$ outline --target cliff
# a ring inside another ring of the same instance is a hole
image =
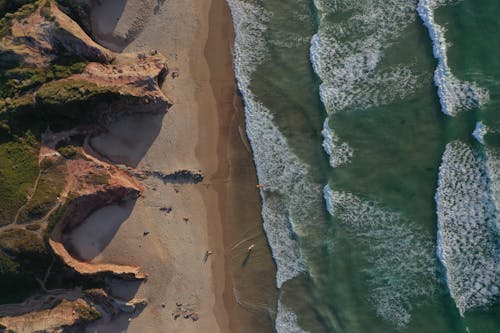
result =
[[[56,1],[43,0],[38,1],[16,1],[4,7],[0,3],[0,38],[0,198],[0,295],[0,303],[8,302],[29,290],[48,295],[53,293],[48,287],[71,281],[76,288],[80,281],[90,281],[94,284],[102,283],[104,277],[111,276],[124,279],[143,280],[146,276],[139,266],[88,262],[78,257],[65,243],[65,236],[86,221],[87,217],[97,210],[108,205],[136,199],[144,189],[134,173],[99,159],[87,144],[89,137],[104,130],[107,124],[128,113],[162,113],[168,110],[170,103],[160,88],[168,72],[166,59],[155,51],[136,54],[117,54],[99,45],[71,18],[60,9]],[[118,313],[127,307],[103,293],[86,294],[81,292],[76,298],[70,291],[58,294],[58,302],[38,302],[33,297],[18,305],[0,305],[0,326],[18,332],[26,331],[25,323],[31,320],[38,331],[51,331],[81,325],[101,317]],[[26,313],[26,301],[30,304],[30,311]]]

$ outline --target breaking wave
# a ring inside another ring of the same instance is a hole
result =
[[[390,46],[398,35],[414,18],[415,1],[395,0],[376,1],[360,0],[346,1],[316,0],[315,4],[320,14],[320,23],[318,31],[313,37],[311,42],[310,53],[311,62],[315,71],[322,81],[320,88],[321,99],[328,113],[338,112],[351,108],[365,108],[387,104],[395,100],[403,98],[413,91],[418,79],[407,66],[402,65],[393,67],[389,69],[379,69],[384,50]],[[350,13],[349,18],[334,22],[328,22],[325,18],[328,14]]]
[[[351,193],[334,191],[327,185],[324,189],[324,195],[329,213],[350,233],[362,244],[361,250],[367,259],[367,265],[363,272],[368,276],[370,298],[376,309],[378,315],[394,324],[400,329],[404,328],[410,321],[412,307],[418,299],[431,297],[437,291],[437,282],[434,240],[424,237],[425,233],[417,224],[398,213],[387,210],[375,203],[362,200]]]
[[[484,145],[484,137],[487,133],[488,132],[488,128],[486,126],[483,122],[479,121],[480,122],[477,122],[474,130],[472,134],[475,139],[480,143]]]
[[[475,152],[467,145],[459,141],[455,141],[448,144],[444,153],[439,172],[439,178],[436,196],[438,224],[438,255],[446,270],[447,281],[450,292],[461,314],[472,308],[483,307],[488,305],[498,298],[500,285],[500,254],[497,211],[495,203],[498,188],[497,181],[500,163],[493,155],[485,157]]]
[[[324,124],[322,132],[323,140],[323,147],[325,151],[329,156],[330,165],[334,168],[347,163],[350,161],[354,154],[353,148],[349,146],[348,142],[342,142],[338,136],[335,133],[332,128],[329,127],[328,122],[329,118],[325,118]]]
[[[436,23],[434,17],[434,11],[437,7],[457,1],[431,0],[420,0],[418,6],[418,12],[424,24],[427,28],[433,44],[433,50],[434,56],[439,62],[434,74],[434,81],[438,91],[442,112],[447,115],[454,116],[461,111],[467,110],[482,106],[489,100],[489,92],[485,89],[480,88],[473,82],[469,82],[461,81],[454,76],[448,64],[447,53],[447,42],[445,38],[445,29]]]
[[[265,230],[277,267],[276,283],[279,288],[286,282],[309,268],[303,258],[299,242],[300,237],[304,237],[315,228],[314,224],[319,220],[318,214],[322,211],[321,187],[310,180],[308,166],[301,161],[289,147],[286,139],[274,122],[270,110],[256,99],[249,87],[252,74],[261,63],[267,59],[268,55],[266,42],[263,38],[271,13],[253,3],[239,0],[227,0],[232,14],[235,31],[234,63],[238,86],[242,94],[245,106],[247,134],[251,143],[259,181],[264,186],[259,190],[263,201],[262,214]],[[276,321],[277,332],[304,332],[297,326],[296,315],[285,309],[280,302]]]
[[[289,310],[280,302],[278,304],[278,312],[276,322],[276,328],[277,332],[282,333],[309,333],[300,328],[297,321],[297,315],[293,312]]]

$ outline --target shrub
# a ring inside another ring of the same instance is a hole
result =
[[[0,1],[0,17],[3,16],[0,20],[0,38],[8,34],[13,19],[20,20],[27,17],[33,13],[38,7],[40,0],[19,0],[15,1],[9,0]]]
[[[90,305],[86,304],[85,305],[81,304],[77,304],[74,308],[75,312],[79,314],[81,319],[85,321],[95,321],[101,318],[102,316],[100,312]]]
[[[68,159],[72,159],[76,157],[80,154],[80,147],[75,146],[71,145],[66,145],[68,146],[63,146],[58,148],[57,151],[64,157]]]
[[[8,274],[16,274],[19,267],[19,265],[2,252],[0,250],[0,276]]]
[[[36,233],[20,228],[13,228],[0,232],[0,247],[3,251],[14,255],[23,257],[34,258],[46,255],[47,253],[43,240]]]

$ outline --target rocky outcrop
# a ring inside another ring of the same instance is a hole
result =
[[[41,67],[46,67],[58,57],[80,57],[90,61],[109,63],[115,58],[113,53],[96,43],[70,18],[59,9],[52,1],[42,0],[31,15],[27,17],[14,15],[6,36],[0,41],[0,61],[4,57],[15,60],[17,66],[25,65]]]
[[[33,297],[20,304],[8,305],[0,305],[0,331],[21,333],[44,332],[73,332],[82,330],[85,325],[100,319],[109,320],[122,313],[129,314],[141,310],[146,304],[146,300],[134,299],[127,301],[121,300],[111,296],[101,289],[91,289],[83,291],[79,288],[67,290],[58,290],[43,296]]]
[[[7,332],[25,333],[40,332],[61,332],[65,329],[76,328],[76,326],[81,325],[94,320],[99,319],[99,312],[91,305],[83,299],[79,298],[73,301],[63,300],[52,308],[45,310],[29,312],[18,316],[6,316],[0,319],[0,323]]]
[[[48,293],[42,301],[8,307],[0,306],[0,332],[2,326],[17,332],[32,331],[56,331],[79,326],[96,319],[102,314],[129,312],[143,305],[142,301],[127,302],[113,299],[103,292],[81,293],[68,293],[54,297],[54,291],[47,291],[46,286],[55,266],[75,277],[101,283],[106,276],[135,280],[147,278],[139,266],[88,262],[80,259],[64,242],[65,236],[87,220],[88,215],[105,206],[137,198],[144,191],[141,183],[130,171],[100,160],[86,144],[89,137],[102,130],[103,126],[126,113],[165,113],[171,104],[160,88],[168,72],[166,59],[155,51],[144,53],[120,54],[112,52],[96,43],[67,15],[58,8],[56,1],[40,0],[21,8],[0,23],[0,84],[4,89],[0,91],[0,129],[7,138],[46,131],[39,142],[33,143],[32,147],[40,147],[36,181],[25,199],[16,206],[14,212],[19,208],[13,222],[8,221],[0,236],[0,259],[8,260],[14,275],[26,269],[25,275],[39,283],[43,292]],[[198,182],[202,176],[194,173],[182,173],[169,175],[156,174],[171,182],[181,181]],[[31,267],[35,265],[24,257],[25,248],[33,252],[34,244],[38,253],[47,260],[40,260],[36,273]]]
[[[109,65],[90,62],[81,74],[73,75],[65,79],[50,82],[43,85],[35,93],[35,105],[50,110],[56,109],[71,112],[69,105],[74,110],[82,112],[96,113],[100,116],[115,117],[128,113],[153,113],[164,112],[172,105],[160,89],[160,85],[168,71],[164,57],[158,54],[148,55],[138,54],[120,55],[115,63]],[[93,105],[93,110],[87,110],[88,103]]]
[[[158,171],[148,171],[144,171],[136,172],[135,175],[140,178],[154,177],[160,180],[164,183],[177,184],[196,184],[202,181],[204,177],[201,171],[183,170],[179,170],[169,173]]]
[[[55,223],[53,230],[50,234],[49,243],[52,250],[67,265],[79,273],[85,275],[111,275],[127,279],[144,279],[145,275],[138,266],[107,264],[100,264],[85,262],[73,256],[63,244],[63,235],[69,233],[85,221],[90,214],[103,207],[124,201],[137,198],[142,190],[142,186],[129,177],[126,173],[111,166],[104,170],[98,168],[93,162],[81,160],[70,161],[71,180],[69,180],[70,192],[74,199],[68,198],[64,211]],[[96,184],[95,177],[102,179],[103,184]]]
[[[83,147],[78,154],[73,158],[64,160],[67,169],[66,186],[60,197],[59,208],[53,213],[51,223],[48,227],[49,237],[48,241],[53,252],[68,266],[83,275],[112,275],[127,279],[145,279],[144,275],[139,266],[88,263],[78,259],[65,246],[63,240],[64,235],[69,233],[83,223],[89,215],[99,209],[109,205],[135,199],[143,192],[143,186],[126,171],[88,155]],[[62,158],[57,148],[60,142],[64,142],[79,133],[75,130],[56,134],[47,131],[43,136],[40,160],[58,160]],[[84,134],[90,136],[90,130]]]
[[[36,121],[43,115],[68,119],[67,122],[74,124],[111,120],[125,113],[163,113],[172,105],[160,89],[168,72],[165,58],[155,51],[144,53],[116,54],[95,43],[74,21],[61,11],[53,1],[42,0],[29,16],[12,14],[7,35],[0,39],[0,68],[6,68],[4,81],[9,86],[12,96],[2,99],[0,94],[0,126],[13,128],[37,126],[31,122]]]

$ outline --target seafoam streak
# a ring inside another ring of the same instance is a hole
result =
[[[323,140],[323,147],[325,151],[329,156],[330,165],[334,168],[340,166],[349,162],[353,156],[354,152],[353,148],[349,146],[348,142],[342,142],[333,130],[333,129],[329,127],[328,118],[325,118],[324,124],[322,132]]]
[[[487,90],[480,88],[473,82],[467,82],[461,81],[454,76],[448,64],[447,51],[447,43],[445,37],[445,29],[435,22],[434,13],[436,8],[451,1],[427,0],[420,0],[418,6],[418,12],[429,32],[430,38],[432,40],[434,57],[438,60],[438,65],[434,74],[434,81],[438,91],[442,112],[447,115],[454,116],[461,111],[467,110],[482,106],[489,100],[489,94]]]
[[[403,98],[414,91],[417,81],[417,76],[407,66],[403,64],[389,68],[381,69],[380,64],[384,54],[384,50],[391,46],[395,39],[404,28],[414,20],[415,2],[406,0],[386,0],[382,1],[364,0],[339,1],[331,0],[316,0],[315,4],[318,10],[320,22],[318,31],[311,40],[310,54],[311,62],[315,71],[322,81],[320,88],[320,97],[326,109],[329,114],[355,108],[360,109],[387,104],[395,100]],[[326,15],[349,13],[349,18],[334,22],[326,21]]]
[[[447,145],[439,172],[438,188],[436,195],[438,226],[438,255],[446,270],[448,286],[451,294],[458,308],[462,314],[469,309],[490,305],[499,295],[500,281],[500,256],[497,209],[495,202],[495,190],[490,174],[496,175],[499,166],[492,155],[487,163],[485,157],[475,152],[467,145],[459,141],[455,141]]]
[[[322,81],[320,88],[320,98],[328,114],[351,110],[360,110],[387,104],[411,94],[418,84],[418,78],[409,67],[404,64],[381,69],[380,64],[383,58],[384,50],[391,46],[398,34],[410,23],[414,20],[415,1],[401,0],[348,0],[344,1],[328,0],[315,0],[314,2],[319,14],[319,30],[312,38],[310,48],[310,59],[315,72]],[[342,142],[329,125],[326,118],[323,130],[323,147],[330,156],[330,165],[336,167],[348,163],[353,156],[354,151],[346,142]],[[331,14],[341,14],[348,13],[349,18],[333,22],[325,17]]]
[[[415,223],[400,214],[383,208],[373,202],[365,201],[350,193],[334,191],[327,185],[324,189],[324,196],[327,203],[327,209],[334,218],[363,245],[360,249],[366,257],[368,264],[364,271],[367,275],[370,287],[369,296],[376,308],[378,315],[394,324],[402,330],[411,320],[411,310],[417,300],[428,299],[437,289],[436,265],[434,246],[432,240],[425,237],[425,232]]]

